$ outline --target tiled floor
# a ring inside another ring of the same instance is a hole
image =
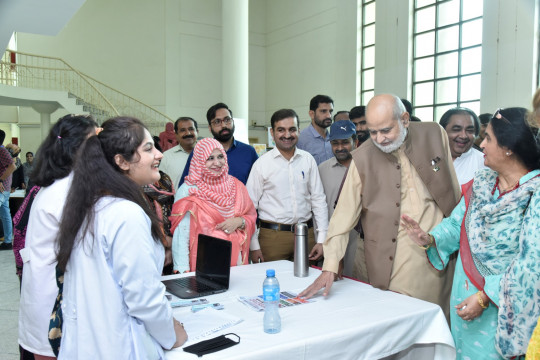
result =
[[[0,278],[0,359],[5,360],[15,360],[19,359],[18,342],[17,344],[18,332],[19,287],[19,282],[15,272],[15,264],[13,251],[9,250],[0,251],[0,274],[3,274]]]

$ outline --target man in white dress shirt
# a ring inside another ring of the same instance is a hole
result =
[[[280,260],[292,260],[294,256],[294,225],[298,223],[308,223],[308,245],[311,250],[309,254],[309,260],[318,260],[323,254],[322,244],[326,236],[328,221],[328,215],[326,199],[316,163],[312,155],[296,147],[298,140],[298,117],[293,109],[282,109],[275,112],[271,118],[271,134],[274,140],[276,147],[259,158],[252,167],[246,186],[255,207],[258,211],[260,232],[252,237],[250,248],[251,252],[251,258],[254,263],[258,262]],[[318,227],[316,242],[313,228],[313,218],[314,217]]]
[[[159,170],[163,171],[171,178],[174,188],[177,188],[182,174],[186,165],[188,158],[196,143],[198,134],[198,124],[192,117],[180,117],[175,121],[174,128],[178,144],[172,148],[163,153],[163,157],[159,166]]]
[[[449,139],[449,143],[454,166],[459,184],[462,185],[468,182],[473,178],[476,171],[485,167],[483,153],[473,148],[474,141],[480,130],[480,124],[477,115],[471,110],[467,108],[452,108],[444,113],[439,122],[439,123],[446,131]]]

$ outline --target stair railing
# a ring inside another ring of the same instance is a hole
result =
[[[0,62],[0,83],[5,85],[36,89],[65,91],[81,100],[85,106],[89,108],[99,122],[109,117],[121,115],[133,116],[142,120],[149,128],[152,133],[158,133],[164,129],[165,122],[174,121],[166,115],[151,107],[77,70],[60,58],[30,54],[11,50],[7,50]]]

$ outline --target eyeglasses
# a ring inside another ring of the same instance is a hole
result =
[[[230,125],[233,121],[234,120],[230,117],[226,117],[222,119],[215,119],[211,121],[211,124],[215,126],[219,126],[223,124],[228,125]]]
[[[499,112],[503,110],[504,109],[499,108],[494,114],[492,119],[497,119],[504,120],[508,125],[512,125],[512,123]]]

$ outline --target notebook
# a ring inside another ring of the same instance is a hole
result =
[[[162,281],[168,292],[175,295],[180,298],[187,299],[200,297],[218,293],[224,292],[229,288],[230,270],[232,243],[229,241],[212,237],[207,235],[199,234],[195,276],[186,277]]]
[[[207,308],[195,313],[189,312],[189,313],[174,311],[175,318],[179,319],[183,323],[185,331],[189,334],[188,341],[182,345],[182,348],[190,345],[202,340],[222,330],[233,326],[242,322],[244,320],[234,315],[226,313],[224,310],[216,310],[211,308]]]

